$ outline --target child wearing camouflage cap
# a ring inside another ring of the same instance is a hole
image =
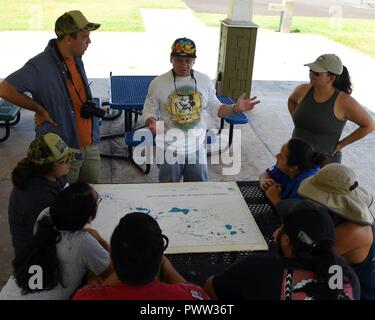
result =
[[[8,212],[9,222],[12,239],[12,243],[16,253],[24,246],[31,237],[34,224],[40,212],[51,204],[55,197],[66,185],[66,176],[69,171],[70,167],[69,163],[74,157],[76,150],[69,148],[63,140],[57,135],[53,133],[48,133],[33,140],[28,148],[27,157],[20,161],[14,169],[12,173],[12,181],[14,186],[10,196]]]

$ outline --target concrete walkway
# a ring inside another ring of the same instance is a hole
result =
[[[290,137],[293,126],[287,110],[287,98],[296,85],[308,79],[308,70],[303,64],[314,60],[318,55],[329,52],[339,54],[353,76],[354,89],[353,96],[366,106],[375,111],[373,95],[373,83],[369,78],[375,74],[375,60],[321,37],[301,34],[282,34],[271,31],[259,30],[258,34],[253,79],[252,94],[258,96],[262,102],[255,110],[249,113],[251,120],[250,125],[242,125],[241,172],[233,176],[222,176],[223,165],[217,164],[209,165],[209,176],[212,181],[256,180],[263,170],[274,163],[274,157],[280,148]],[[207,28],[194,18],[190,10],[143,10],[142,15],[145,21],[146,33],[113,33],[93,32],[91,45],[84,58],[87,73],[93,82],[92,89],[95,96],[108,98],[108,78],[110,70],[115,74],[160,74],[170,69],[169,56],[171,44],[175,38],[183,36],[190,37],[195,40],[197,47],[197,57],[195,68],[215,78],[219,41],[219,29]],[[0,288],[11,273],[11,262],[13,255],[10,239],[7,215],[7,206],[11,188],[10,173],[18,161],[24,157],[28,145],[33,138],[33,114],[23,110],[21,122],[11,130],[11,137],[5,142],[0,144],[0,201],[3,205],[0,208]],[[24,64],[29,58],[43,50],[49,38],[54,36],[52,32],[0,32],[0,43],[7,43],[7,51],[3,50],[0,68],[0,79],[4,77]],[[343,163],[352,167],[356,172],[360,184],[375,193],[375,185],[372,173],[375,166],[375,133],[345,149]],[[157,168],[153,166],[149,175],[145,176],[141,174],[125,161],[103,160],[100,178],[101,183],[137,183],[157,181]],[[103,141],[100,145],[101,151],[124,152],[123,138],[116,141]],[[115,132],[123,127],[123,118],[112,122],[105,122],[102,129],[103,133]],[[344,131],[345,136],[356,127],[352,124],[348,124]]]

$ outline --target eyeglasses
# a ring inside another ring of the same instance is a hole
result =
[[[164,246],[163,251],[165,251],[168,247],[169,243],[169,239],[166,235],[162,234],[162,238],[164,239]]]
[[[96,205],[98,206],[102,200],[102,198],[97,192],[97,198]]]
[[[310,69],[309,72],[314,74],[314,75],[318,77],[321,75],[319,74],[326,73],[328,72],[316,72]]]

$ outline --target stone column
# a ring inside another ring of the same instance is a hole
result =
[[[221,28],[216,87],[217,95],[224,95],[236,99],[242,92],[246,92],[246,97],[251,96],[251,85],[256,42],[257,28],[259,27],[252,22],[252,0],[229,0],[228,16],[225,20],[221,21]]]

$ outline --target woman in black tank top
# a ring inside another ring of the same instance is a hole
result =
[[[341,162],[341,149],[350,144],[364,137],[375,129],[375,122],[360,104],[354,99],[350,95],[352,91],[349,73],[346,67],[342,63],[339,57],[333,54],[325,54],[318,57],[314,62],[304,65],[310,67],[310,83],[298,86],[290,96],[288,100],[288,108],[291,114],[295,127],[293,131],[292,137],[302,139],[313,145],[317,151],[323,153],[327,156],[328,162]],[[347,120],[351,121],[360,126],[350,134],[340,140],[341,135]]]

